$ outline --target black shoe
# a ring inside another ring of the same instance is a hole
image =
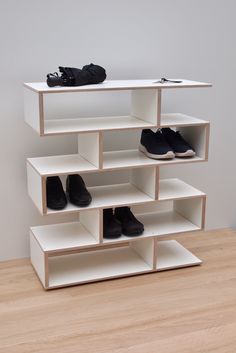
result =
[[[164,137],[168,143],[172,148],[174,152],[176,157],[191,157],[195,156],[195,152],[193,148],[185,141],[178,131],[177,132],[169,128],[163,128],[162,131],[162,133]]]
[[[139,147],[139,150],[144,153],[147,157],[155,159],[170,159],[175,157],[174,153],[172,149],[166,141],[160,131],[157,131],[155,134],[152,130],[148,129],[144,129],[143,131],[142,129],[141,139]]]
[[[46,182],[46,191],[47,203],[47,207],[54,210],[60,210],[65,208],[67,204],[67,200],[66,197],[60,178],[57,176],[53,176],[51,177],[47,177]]]
[[[70,175],[67,177],[66,184],[66,189],[69,201],[73,204],[79,207],[85,207],[89,205],[91,203],[92,199],[91,195],[86,188],[85,184],[81,176],[77,174],[73,174],[75,175]]]
[[[115,213],[114,213],[117,220],[121,222],[122,229],[122,233],[125,235],[130,236],[137,236],[142,234],[144,230],[144,227],[142,223],[137,220],[133,214],[130,209],[130,207],[120,207],[115,209]]]
[[[116,219],[113,213],[113,212],[112,208],[108,209],[104,209],[103,212],[103,237],[109,239],[114,239],[120,237],[122,233],[122,229],[121,225]]]

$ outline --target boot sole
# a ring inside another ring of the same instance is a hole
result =
[[[127,237],[131,237],[129,238],[136,237],[143,235],[141,234],[143,233],[134,233],[132,234],[123,234]]]
[[[144,230],[143,230],[140,232],[128,233],[122,232],[122,234],[128,237],[132,237],[139,236],[143,234]]]
[[[89,205],[90,205],[91,201],[92,203],[92,197],[90,200],[85,202],[75,203],[72,201],[71,200],[69,196],[68,191],[66,194],[67,198],[71,204],[75,205],[73,206],[81,207],[85,207]]]
[[[103,235],[103,238],[106,239],[116,239],[120,237],[121,237],[121,233],[117,234],[111,235]]]
[[[172,159],[176,156],[175,155],[172,151],[169,151],[165,154],[160,154],[162,155],[157,154],[153,154],[147,151],[147,150],[144,146],[140,144],[139,146],[139,150],[143,153],[148,157],[154,159]]]

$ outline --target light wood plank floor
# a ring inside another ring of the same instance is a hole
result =
[[[189,234],[178,236],[178,240],[204,261],[201,266],[115,280],[45,292],[42,288],[27,259],[0,263],[0,353],[95,353],[231,353],[236,353],[236,231],[224,230]]]

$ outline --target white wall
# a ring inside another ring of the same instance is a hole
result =
[[[72,136],[39,138],[23,121],[22,82],[44,81],[46,73],[55,71],[59,65],[80,67],[91,62],[97,63],[107,68],[108,79],[122,79],[176,77],[213,82],[214,87],[209,89],[172,92],[166,95],[166,110],[187,113],[211,120],[210,160],[208,164],[199,164],[165,168],[164,173],[173,176],[179,176],[208,193],[207,228],[231,227],[236,225],[235,195],[236,197],[235,140],[236,120],[234,116],[236,51],[235,50],[235,20],[236,4],[235,0],[104,0],[98,1],[78,0],[0,0],[0,41],[1,45],[0,58],[0,87],[1,101],[0,106],[1,136],[0,140],[1,168],[0,181],[1,195],[0,212],[1,217],[0,260],[29,256],[28,227],[32,225],[60,221],[57,217],[44,219],[40,216],[27,195],[25,161],[27,157],[76,152],[76,137]],[[119,105],[115,103],[115,111],[123,111]]]

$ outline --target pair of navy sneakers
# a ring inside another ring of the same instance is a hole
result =
[[[195,152],[193,148],[184,139],[178,131],[175,131],[169,128],[163,128],[160,130],[159,128],[155,133],[150,129],[146,129],[142,130],[141,138],[139,148],[140,151],[144,153],[147,157],[155,159],[172,159],[175,157],[191,157],[195,156]]]

